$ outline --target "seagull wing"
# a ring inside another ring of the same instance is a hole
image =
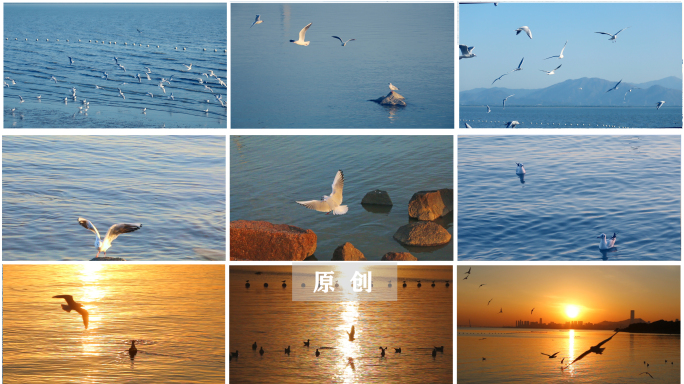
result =
[[[567,44],[567,40],[560,54],[561,55],[562,55]]]
[[[344,183],[344,178],[342,170],[338,170],[334,179],[332,186],[332,192],[328,200],[336,206],[340,205],[342,201],[342,194]]]
[[[96,228],[89,220],[79,217],[78,221],[80,225],[89,230],[95,233],[98,238],[99,239],[100,239],[100,235],[97,229]]]
[[[355,41],[355,39],[351,39],[347,40],[344,44],[345,44],[351,41]]]
[[[615,32],[615,36],[616,36],[621,32],[626,29],[630,27],[627,27],[622,29],[616,33]]]
[[[82,316],[84,325],[86,329],[88,328],[89,320],[89,315],[88,311],[81,307],[76,307],[78,308],[71,308],[75,310]]]
[[[260,18],[260,15],[257,14],[254,22],[250,27],[250,28],[258,22]]]
[[[304,41],[305,37],[305,35],[307,31],[310,27],[313,24],[311,23],[310,23],[302,29],[299,33],[299,39],[300,41]]]
[[[557,352],[552,355],[549,356],[553,357],[557,357],[555,356],[560,352]]]
[[[617,332],[610,337],[596,345],[595,347],[599,347],[601,346],[612,339],[618,332]]]
[[[559,69],[562,65],[563,64],[560,65],[553,70],[554,71]]]
[[[467,55],[468,53],[468,47],[465,45],[459,44],[459,48],[461,52],[462,55]]]
[[[310,209],[322,212],[330,212],[332,208],[329,202],[324,200],[313,200],[309,201],[296,201],[296,203],[300,204]]]
[[[503,76],[508,75],[506,74],[508,73],[504,74],[499,77],[492,82],[492,84],[503,77]]]
[[[590,353],[591,353],[591,350],[587,350],[579,356],[569,364],[567,365],[569,366],[580,360]]]
[[[602,32],[594,32],[597,33],[606,35],[613,36],[613,35],[608,33]]]
[[[524,57],[523,57],[518,67],[518,69],[521,69],[521,66],[524,60]]]
[[[557,56],[552,56],[545,59],[544,60],[556,57],[559,57],[559,55],[555,55]]]
[[[111,226],[108,231],[104,241],[105,243],[109,242],[110,244],[121,234],[135,231],[141,228],[143,224],[137,223],[139,224],[131,224],[122,223],[116,224]]]
[[[338,39],[343,45],[344,43],[341,38],[340,38],[337,36],[333,36],[331,37]]]
[[[77,305],[72,296],[70,295],[55,295],[57,296],[53,296],[53,298],[64,298],[69,306],[74,310]]]
[[[532,39],[532,34],[530,29],[526,27],[522,28],[524,29],[530,39]]]

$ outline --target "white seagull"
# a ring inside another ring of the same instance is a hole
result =
[[[342,46],[346,46],[346,44],[350,41],[355,41],[355,39],[350,39],[346,41],[343,41],[340,37],[336,36],[332,36],[333,38],[337,38],[341,43]]]
[[[459,61],[460,59],[476,57],[477,56],[471,52],[474,48],[474,46],[470,47],[468,47],[465,45],[459,44],[460,52],[461,50],[461,55],[459,55]]]
[[[313,23],[310,23],[302,29],[299,33],[299,39],[297,40],[291,40],[289,41],[298,45],[307,46],[308,46],[310,42],[308,41],[304,41],[305,39],[305,34],[312,24]]]
[[[72,65],[74,62],[72,58],[73,57],[68,57],[70,61],[70,65]]]
[[[472,129],[472,127],[467,123],[463,123],[465,124],[465,128]]]
[[[391,83],[389,83],[389,88],[392,92],[393,91],[399,90],[399,88],[395,86]]]
[[[507,97],[503,99],[503,107],[505,110],[505,103],[507,99],[515,95],[513,94],[511,95],[510,95]]]
[[[559,69],[562,65],[562,64],[560,65],[551,71],[539,70],[545,72],[546,72],[547,75],[551,75],[555,74],[555,71]]]
[[[562,59],[564,58],[563,53],[564,50],[567,44],[567,40],[562,50],[561,51],[560,55],[552,56],[545,59],[543,60],[549,59],[555,57],[559,57],[557,58]]]
[[[349,207],[345,205],[340,205],[342,201],[342,194],[344,183],[344,178],[342,170],[338,170],[334,179],[332,186],[332,192],[330,196],[324,195],[322,200],[300,201],[295,201],[299,204],[306,206],[307,208],[322,212],[327,212],[326,215],[331,212],[335,215],[341,215],[347,213]]]
[[[518,163],[516,162],[517,167],[516,170],[516,174],[525,174],[526,172],[523,163]]]
[[[68,304],[61,304],[62,309],[67,312],[71,312],[71,310],[78,312],[82,316],[84,325],[87,330],[89,322],[89,313],[82,306],[82,304],[75,302],[71,295],[57,295],[52,298],[64,298]]]
[[[611,36],[609,39],[609,41],[611,41],[615,42],[618,34],[629,27],[627,27],[622,29],[613,35],[613,34],[602,32],[594,32],[596,33],[603,34]]]
[[[523,57],[517,68],[511,71],[512,72],[518,71],[522,70],[521,66],[524,60],[524,57]]]
[[[118,88],[120,96],[125,100],[125,97],[123,93],[120,88]]]
[[[657,103],[657,109],[661,109],[659,108],[666,102],[664,101],[660,101],[658,102]],[[22,100],[23,102],[23,99]]]
[[[509,73],[506,73],[502,75],[496,79],[492,82],[492,85],[497,81],[501,79],[502,77],[507,75]]]
[[[615,86],[607,91],[606,92],[606,93],[612,91],[612,90],[616,90],[618,89],[618,85],[621,83],[622,79],[615,85]]]
[[[532,34],[530,29],[526,26],[519,27],[521,28],[516,29],[516,34],[517,36],[520,32],[525,31],[529,38],[532,39]]]
[[[250,27],[250,28],[254,26],[255,24],[259,24],[263,22],[264,21],[260,19],[260,15],[258,14],[257,13],[255,20],[251,26]]]
[[[95,233],[96,237],[94,245],[98,249],[97,258],[102,251],[106,257],[106,251],[111,247],[111,243],[121,234],[135,231],[141,228],[142,224],[139,223],[135,224],[129,224],[123,223],[112,225],[109,229],[103,241],[100,237],[100,235],[96,228],[89,220],[79,217],[78,220],[80,225],[89,230]]]
[[[490,113],[491,112],[491,108],[487,105],[486,104],[487,109],[487,113]]]
[[[506,128],[514,128],[518,125],[521,124],[517,121],[510,121],[506,123]]]
[[[52,80],[56,81],[54,82],[57,83],[58,82],[56,78],[54,77],[56,76],[52,76],[51,79]]]
[[[192,67],[192,62],[189,66],[187,65],[182,64],[187,68],[187,71],[190,71]]]
[[[21,99],[20,103],[23,103],[24,101],[23,97],[20,95],[19,94],[20,101]]]
[[[613,236],[608,242],[607,237],[604,233],[601,233],[597,238],[601,238],[599,246],[600,251],[601,250],[607,250],[613,248],[617,237],[615,232]]]

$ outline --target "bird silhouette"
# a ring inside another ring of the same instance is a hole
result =
[[[601,348],[601,346],[611,340],[618,332],[617,330],[612,336],[606,339],[594,346],[590,347],[590,349],[586,351],[579,356],[569,364],[568,363],[568,367],[586,356],[591,353],[602,354],[602,353],[605,349],[606,348]]]
[[[80,314],[81,314],[85,328],[88,329],[89,319],[89,315],[88,311],[84,309],[80,303],[75,302],[71,295],[57,295],[52,298],[64,298],[68,304],[62,304],[61,306],[64,311],[69,312],[72,310],[74,310]]]
[[[550,358],[556,358],[558,353],[560,352],[557,352],[551,355],[543,353],[540,354],[545,355],[549,357]]]

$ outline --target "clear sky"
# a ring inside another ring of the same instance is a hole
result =
[[[630,318],[630,310],[635,310],[635,317],[648,321],[666,320],[671,321],[680,318],[680,266],[460,266],[456,270],[458,325],[467,325],[470,319],[472,326],[514,326],[516,320],[537,321],[563,323],[567,321],[580,321],[597,323],[603,321],[620,321]],[[568,316],[569,306],[575,306],[579,312],[575,318]],[[472,271],[467,280],[462,280],[470,267]]]
[[[459,60],[460,91],[478,88],[502,87],[509,88],[543,88],[570,79],[586,77],[633,83],[640,83],[672,76],[682,77],[682,3],[499,3],[497,7],[492,4],[459,5],[458,43],[475,47],[473,52],[478,57]],[[492,85],[492,81],[501,75],[516,68],[524,56],[523,70],[509,74]],[[611,37],[593,32],[604,32],[614,34],[626,27],[630,27],[619,34],[615,43],[607,40]],[[527,25],[532,32],[533,39],[529,39],[525,32],[516,35],[515,29]],[[543,59],[558,54],[568,40],[563,59]],[[547,75],[539,70],[552,70],[560,64],[564,65],[553,75]]]

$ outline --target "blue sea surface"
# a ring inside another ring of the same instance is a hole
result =
[[[271,4],[231,4],[231,128],[454,128],[454,4],[431,4],[427,3],[405,4]],[[395,85],[407,103],[407,107],[386,107],[370,101],[389,94],[389,83]],[[288,41],[298,39],[299,31],[312,22],[305,36],[308,46],[299,46]],[[261,16],[262,23],[251,26],[257,14]],[[354,39],[344,46],[333,35],[345,40]]]
[[[4,81],[9,85],[4,88],[4,127],[12,128],[227,128],[227,110],[214,95],[221,95],[221,100],[227,105],[227,88],[219,83],[218,78],[227,84],[227,30],[227,4],[4,4]],[[165,92],[158,86],[163,78],[172,80],[164,84]],[[119,69],[114,57],[127,70]],[[76,98],[72,98],[72,88],[76,88]],[[103,72],[108,72],[108,79],[103,78]],[[150,69],[148,81],[146,66]]]
[[[516,120],[521,124],[515,128],[682,128],[682,107],[672,107],[662,106],[659,110],[654,107],[507,107],[503,109],[501,105],[490,105],[491,112],[487,113],[487,106],[459,106],[459,127],[465,127],[466,122],[473,128],[504,128],[507,122]]]
[[[681,260],[681,136],[459,136],[458,141],[458,260],[538,260],[547,261],[590,260]],[[600,233],[610,236],[617,232],[616,247],[608,252],[598,250]],[[516,162],[523,163],[526,170],[524,179],[516,175]]]

